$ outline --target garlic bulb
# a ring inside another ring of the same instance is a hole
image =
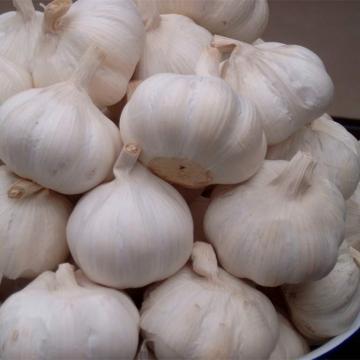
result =
[[[253,105],[245,99],[240,97],[221,79],[213,76],[166,74],[158,74],[147,79],[139,85],[124,109],[120,119],[121,136],[125,143],[137,143],[142,149],[140,161],[163,179],[190,188],[198,188],[217,183],[238,183],[252,176],[262,164],[266,150],[266,142],[261,123]],[[204,54],[204,59],[199,59],[198,73],[211,73],[213,64],[210,52]]]
[[[80,273],[74,273],[73,267],[69,264],[62,264],[56,272],[44,272],[24,289],[10,297],[0,308],[0,356],[2,360],[55,359],[63,360],[72,359],[131,359],[135,356],[138,344],[139,316],[137,309],[127,295],[118,291],[93,284]]]
[[[32,89],[21,93],[13,97],[4,103],[0,110],[0,157],[9,168],[18,175],[36,182],[44,187],[66,194],[82,193],[97,185],[107,177],[120,150],[121,146],[120,135],[117,127],[98,110],[86,93],[85,88],[102,60],[102,55],[96,47],[91,47],[85,55],[75,74],[67,81],[46,88]]]
[[[62,81],[67,80],[76,67],[85,50],[93,43],[106,54],[106,58],[89,84],[89,94],[97,105],[104,106],[115,104],[125,95],[127,86],[142,52],[144,41],[144,26],[135,6],[131,0],[79,0],[72,5],[72,0],[55,0],[45,7],[43,25],[33,64],[33,74],[36,87],[43,87]]]
[[[4,102],[9,98],[14,95],[22,91],[32,88],[32,79],[30,73],[24,68],[8,60],[4,57],[0,55],[0,81],[1,85],[0,92],[0,105]]]
[[[212,45],[224,52],[232,51],[229,57],[222,65],[221,70],[222,78],[226,80],[239,95],[246,97],[256,105],[263,121],[266,135],[269,144],[276,144],[286,139],[296,131],[321,115],[326,111],[333,97],[333,84],[322,62],[318,56],[306,48],[299,46],[268,42],[252,45],[223,37],[215,36]]]
[[[270,356],[269,360],[292,360],[296,359],[310,351],[309,347],[306,342],[304,338],[297,332],[286,318],[278,312],[279,323],[280,327],[279,330],[280,334],[275,348]]]
[[[206,197],[200,196],[199,196],[190,203],[190,210],[192,214],[194,225],[194,239],[197,241],[206,241],[206,237],[204,233],[203,224],[205,214],[208,207],[210,203],[210,199]]]
[[[193,74],[198,60],[203,50],[210,44],[212,37],[211,33],[195,23],[189,18],[185,16],[173,14],[161,15],[152,7],[156,5],[150,1],[139,0],[138,5],[145,21],[146,33],[144,50],[136,69],[134,77],[137,79],[145,79],[157,73],[168,73]]]
[[[184,265],[190,256],[193,242],[193,226],[190,212],[185,202],[175,189],[151,173],[141,165],[136,162],[140,151],[137,146],[130,144],[124,147],[114,168],[115,180],[109,183],[99,186],[84,196],[76,206],[69,220],[67,228],[67,237],[71,253],[79,266],[91,280],[107,286],[119,288],[141,287],[156,281],[164,279],[172,275]]]
[[[264,295],[241,280],[231,276],[217,266],[216,257],[211,245],[201,242],[195,242],[192,257],[193,261],[192,266],[188,265],[150,292],[142,305],[140,326],[142,333],[158,359],[263,359],[268,358],[275,346],[279,333],[279,326],[276,312],[271,303]]]
[[[161,13],[173,13],[185,15],[193,19],[193,20],[213,33],[227,36],[244,41],[251,42],[261,36],[267,24],[269,12],[267,0],[175,0],[152,0],[156,2]],[[147,1],[145,0],[137,0],[140,1]]]
[[[349,328],[355,320],[359,313],[360,309],[360,268],[359,257],[353,259],[353,256],[360,256],[357,254],[352,255],[356,250],[350,248],[346,242],[341,246],[336,265],[332,271],[325,277],[317,281],[283,287],[284,293],[290,309],[293,321],[300,332],[305,336],[315,342],[321,342],[328,338],[341,334]]]
[[[345,232],[345,239],[351,246],[360,251],[360,185],[358,185],[353,195],[347,200],[346,205],[346,211]]]
[[[17,12],[8,12],[0,15],[0,56],[4,56],[11,61],[29,70],[34,54],[35,48],[41,29],[43,14],[35,11],[32,0],[11,0]]]
[[[66,259],[68,252],[66,241],[66,226],[72,207],[69,201],[64,197],[42,188],[36,184],[19,178],[11,173],[5,166],[0,166],[0,275],[10,279],[16,279],[22,277],[33,278],[46,270],[50,270]]]
[[[207,240],[214,245],[221,263],[226,270],[235,276],[248,278],[263,286],[276,286],[286,283],[298,283],[308,280],[320,279],[330,272],[336,262],[338,248],[344,237],[345,203],[343,197],[334,185],[327,180],[313,173],[315,163],[309,155],[299,152],[294,157],[277,176],[268,178],[267,183],[259,186],[258,176],[263,177],[261,171],[247,182],[214,197],[205,215],[204,226]]]
[[[267,155],[267,159],[282,159],[289,160],[295,155],[297,151],[302,151],[310,153],[317,162],[317,167],[315,171],[326,177],[336,185],[342,193],[346,200],[354,193],[360,178],[360,156],[359,145],[355,137],[348,132],[343,126],[333,121],[329,115],[325,114],[310,124],[299,130],[286,140],[279,144],[269,147]]]

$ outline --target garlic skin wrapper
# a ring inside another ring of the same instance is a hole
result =
[[[204,219],[204,227],[207,240],[214,245],[221,263],[225,270],[236,276],[250,279],[263,286],[278,286],[285,283],[299,283],[308,280],[317,280],[328,274],[336,263],[338,248],[343,240],[345,221],[345,202],[341,194],[335,186],[327,180],[313,173],[315,163],[309,155],[299,152],[294,157],[277,176],[269,177],[265,185],[255,179],[259,176],[263,178],[262,169],[249,181],[226,192],[220,192],[211,202]]]
[[[245,99],[240,97],[221,79],[214,76],[159,74],[146,79],[139,85],[124,109],[120,119],[120,131],[124,143],[136,143],[143,149],[139,160],[157,175],[166,180],[190,188],[201,188],[211,184],[223,184],[238,183],[251,177],[262,164],[266,150],[266,141],[260,120],[254,106]],[[211,71],[211,62],[209,62],[209,71]]]
[[[10,297],[0,308],[0,356],[2,360],[57,359],[131,359],[135,357],[138,343],[139,323],[139,312],[128,296],[121,292],[93,284],[80,273],[75,274],[72,264],[62,264],[56,272],[44,272],[24,289]]]
[[[215,36],[212,44],[223,52],[231,51],[230,55],[221,66],[221,75],[239,95],[246,97],[256,105],[262,118],[268,143],[272,145],[283,141],[302,127],[323,114],[329,106],[333,96],[334,86],[320,58],[308,49],[300,46],[269,42],[252,45],[223,37]]]
[[[268,22],[269,10],[267,0],[152,0],[155,1],[161,13],[173,13],[185,15],[191,18],[197,23],[215,34],[223,35],[247,42],[251,42],[259,38],[265,29]],[[140,1],[147,1],[145,0],[137,0]]]
[[[310,350],[304,338],[299,334],[285,317],[279,313],[278,314],[279,321],[280,327],[280,333],[277,344],[270,357],[269,360],[293,360],[298,358],[308,353]]]
[[[85,88],[101,62],[103,56],[96,47],[91,47],[84,56],[77,70],[70,80],[46,88],[32,89],[21,93],[11,98],[0,107],[0,158],[11,170],[20,176],[34,181],[44,187],[66,194],[75,194],[84,192],[94,187],[106,179],[121,149],[121,142],[118,128],[97,109],[86,92]]]
[[[67,228],[67,237],[71,253],[78,265],[91,280],[104,285],[116,288],[128,288],[141,287],[166,278],[172,275],[184,265],[190,256],[193,242],[193,227],[191,214],[185,202],[175,189],[152,174],[140,164],[136,162],[140,150],[137,146],[130,144],[124,147],[114,168],[115,180],[100,186],[85,195],[76,206],[69,220]]]
[[[316,172],[326,177],[338,187],[346,200],[354,193],[360,179],[360,150],[359,145],[355,137],[351,134],[341,125],[336,123],[329,115],[325,114],[310,124],[299,130],[286,140],[276,145],[269,147],[267,155],[267,159],[280,159],[289,160],[299,151],[310,153],[317,162]]]
[[[11,61],[29,70],[34,54],[35,48],[41,29],[43,14],[35,10],[32,0],[13,0],[12,2],[16,10],[16,11],[7,12],[0,15],[0,56],[4,56]]]
[[[0,85],[1,83],[0,92],[0,105],[6,101],[10,97],[22,91],[32,88],[32,78],[29,72],[23,67],[12,62],[8,60],[4,57],[0,55]]]
[[[66,225],[72,209],[72,205],[65,197],[42,188],[38,185],[17,177],[4,166],[0,166],[0,275],[9,279],[26,278],[32,278],[47,270],[53,269],[60,263],[65,260],[69,253],[66,241]]]
[[[348,243],[353,247],[359,251],[360,251],[360,186],[359,184],[353,195],[346,202],[346,210],[345,233],[345,238]]]
[[[299,331],[306,337],[316,343],[320,343],[331,337],[336,336],[344,332],[352,325],[359,313],[360,309],[360,270],[359,253],[355,250],[350,248],[345,240],[340,249],[338,260],[333,270],[325,277],[318,281],[295,285],[284,286],[283,289],[287,302],[291,312],[293,322]]]
[[[263,359],[268,358],[275,346],[279,333],[279,326],[276,312],[271,303],[264,295],[241,280],[233,277],[217,266],[215,253],[210,244],[199,242],[195,242],[192,257],[192,266],[188,265],[150,292],[142,305],[140,325],[143,337],[147,340],[157,359]]]
[[[125,95],[127,86],[142,52],[145,33],[142,21],[132,0],[78,0],[72,5],[72,0],[55,0],[45,7],[43,25],[32,68],[34,80],[36,87],[43,87],[68,79],[78,64],[81,57],[89,46],[94,43],[106,54],[106,58],[89,84],[89,93],[94,102],[101,107],[115,104]]]
[[[212,34],[194,22],[189,18],[185,16],[173,14],[161,15],[152,7],[156,5],[147,0],[138,0],[138,7],[143,15],[146,31],[144,50],[136,69],[134,76],[135,79],[145,79],[155,74],[160,73],[194,74],[197,62],[201,56],[202,52],[210,43],[212,39]]]

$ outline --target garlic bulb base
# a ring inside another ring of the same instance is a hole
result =
[[[58,27],[61,19],[68,11],[71,7],[72,3],[72,0],[54,0],[46,6],[44,10],[44,19],[43,28],[45,33],[57,32]]]
[[[19,179],[12,185],[8,191],[8,197],[12,199],[21,199],[31,195],[39,191],[44,190],[44,187],[31,181],[23,179]]]

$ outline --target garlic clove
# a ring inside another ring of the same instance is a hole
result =
[[[64,194],[75,194],[87,191],[105,180],[110,172],[121,147],[120,135],[117,127],[98,110],[89,97],[85,90],[92,77],[103,59],[103,54],[97,47],[90,47],[84,57],[78,69],[68,81],[45,88],[28,90],[14,96],[3,104],[0,110],[0,157],[7,166],[14,172],[43,186]]]

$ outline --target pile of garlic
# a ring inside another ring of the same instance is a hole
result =
[[[360,313],[360,146],[355,138],[326,114],[333,96],[333,84],[320,58],[306,48],[261,40],[269,15],[267,0],[76,0],[54,0],[37,12],[31,0],[13,0],[14,11],[0,15],[0,186],[0,342],[1,360],[56,359],[254,359],[289,360],[298,358],[324,342],[348,330]]]

